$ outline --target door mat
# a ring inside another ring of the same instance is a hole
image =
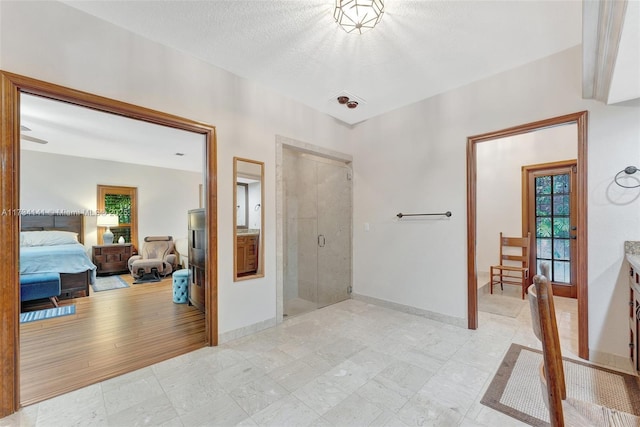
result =
[[[494,293],[490,294],[488,288],[480,288],[478,292],[478,310],[480,311],[513,318],[517,318],[528,303],[528,298],[522,299],[520,288],[506,286],[504,291],[501,291],[498,286],[495,286]]]
[[[99,292],[108,290],[124,288],[128,288],[129,284],[123,279],[117,275],[112,276],[102,276],[96,277],[95,283],[91,285],[95,292]]]
[[[539,366],[543,359],[541,351],[518,345],[512,343],[480,403],[533,426],[549,426],[548,410],[544,403],[539,376]],[[640,415],[640,378],[634,375],[592,365],[563,357],[567,396],[636,415]]]

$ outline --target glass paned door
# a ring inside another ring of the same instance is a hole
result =
[[[550,266],[550,280],[553,286],[553,291],[555,295],[575,298],[577,294],[577,289],[575,285],[576,267],[575,257],[576,249],[576,194],[573,190],[576,170],[575,161],[569,161],[550,164],[523,166],[523,177],[527,183],[524,189],[526,228],[524,232],[530,231],[533,238],[530,265],[535,266],[537,270],[530,275],[541,273],[540,266],[543,262]]]
[[[540,272],[540,263],[547,262],[550,266],[550,278],[553,282],[562,283],[571,283],[570,264],[571,260],[570,241],[570,193],[569,189],[570,175],[566,174],[540,176],[535,178],[536,243],[537,249],[536,264]]]

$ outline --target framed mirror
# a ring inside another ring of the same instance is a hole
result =
[[[264,241],[264,211],[263,207],[264,195],[264,163],[257,161],[242,158],[234,157],[234,192],[233,214],[234,222],[234,281],[246,280],[251,278],[264,277],[264,257],[263,253]]]

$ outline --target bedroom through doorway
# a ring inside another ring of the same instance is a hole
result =
[[[51,232],[75,233],[88,261],[98,266],[95,270],[77,274],[73,265],[62,267],[59,306],[76,310],[72,315],[20,324],[20,405],[25,406],[215,343],[209,340],[206,313],[189,304],[173,303],[171,274],[154,283],[135,284],[128,267],[128,258],[140,252],[145,236],[172,236],[174,246],[188,239],[188,210],[204,207],[201,192],[207,181],[207,139],[202,134],[134,119],[25,93],[21,96],[20,187],[20,211],[40,221],[44,218],[55,218],[52,227],[22,219],[21,237],[28,233],[32,237]],[[110,228],[100,226],[106,210],[97,190],[101,186],[136,189],[136,210],[116,216],[119,224],[112,224],[117,239],[112,243],[105,242],[102,235]],[[21,302],[21,311],[32,312],[51,307],[50,301],[45,299]],[[20,275],[47,270],[50,266],[26,265],[21,247]],[[72,230],[59,226],[68,217],[80,218],[81,228]],[[185,251],[177,255],[174,269],[187,268],[188,256]],[[105,289],[95,284],[111,278],[117,286]],[[122,230],[133,225],[130,218],[135,218],[135,232]],[[70,276],[73,276],[73,292],[67,292]],[[56,264],[63,264],[69,255],[64,255]],[[78,282],[77,275],[84,275],[86,280]]]

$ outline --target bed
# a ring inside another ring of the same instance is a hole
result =
[[[61,289],[60,299],[89,296],[89,285],[95,282],[96,267],[91,261],[83,244],[84,238],[84,215],[49,214],[47,215],[21,215],[20,274],[47,273],[60,273]]]

